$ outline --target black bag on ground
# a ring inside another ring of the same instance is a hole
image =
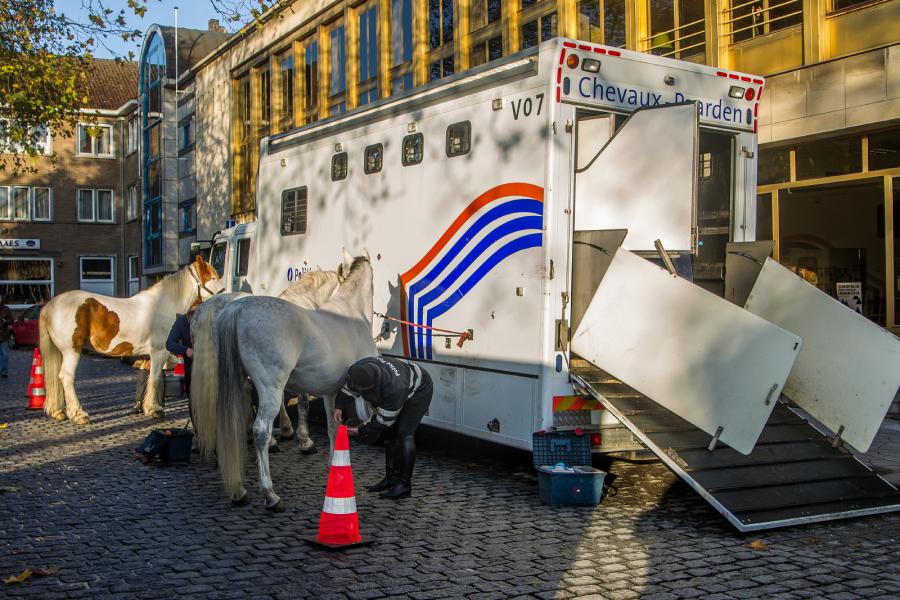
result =
[[[144,441],[135,451],[135,457],[146,465],[157,458],[164,463],[183,462],[189,462],[190,458],[193,436],[193,432],[185,427],[181,429],[159,429],[152,431]]]
[[[135,458],[146,464],[158,457],[168,445],[169,439],[162,430],[153,430],[147,437],[141,445],[135,449]]]

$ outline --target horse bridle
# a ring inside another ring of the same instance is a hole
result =
[[[201,290],[205,290],[209,293],[210,297],[220,293],[225,292],[224,287],[218,291],[214,291],[209,288],[202,280],[196,272],[196,265],[192,264],[189,268],[189,272],[196,282],[198,287],[198,291],[197,294],[199,298],[201,295]]]

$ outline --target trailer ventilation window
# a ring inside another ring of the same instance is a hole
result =
[[[424,140],[422,132],[404,136],[403,143],[402,162],[403,166],[409,166],[421,163],[423,159],[424,149]]]
[[[364,158],[364,170],[365,174],[371,174],[379,172],[382,170],[383,162],[383,145],[380,143],[366,147]]]
[[[308,193],[306,186],[282,191],[282,217],[281,232],[282,236],[301,234],[305,234],[307,226],[307,201]],[[346,177],[346,163],[345,161],[344,172]]]
[[[336,154],[332,157],[331,170],[331,177],[332,181],[336,181],[346,179],[348,172],[348,156],[346,152],[343,152]]]
[[[446,141],[446,152],[448,157],[452,157],[464,155],[470,152],[471,130],[471,123],[467,121],[450,125],[447,130]]]

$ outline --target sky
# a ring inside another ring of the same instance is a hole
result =
[[[178,27],[201,29],[208,29],[208,19],[216,18],[230,33],[240,28],[240,23],[230,23],[221,15],[214,10],[210,0],[146,0],[147,11],[143,18],[136,16],[128,7],[127,0],[102,0],[104,6],[116,12],[125,8],[129,27],[143,31],[153,24],[174,26],[174,8],[178,7]],[[141,40],[134,42],[125,42],[119,38],[111,36],[105,40],[108,49],[97,43],[93,54],[99,58],[127,57],[128,51],[134,51],[136,61],[140,53]],[[79,21],[85,21],[88,13],[84,6],[89,0],[55,0],[54,4],[57,11]],[[95,7],[98,2],[93,0]]]

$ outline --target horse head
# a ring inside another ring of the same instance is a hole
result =
[[[214,295],[225,291],[225,287],[215,269],[198,254],[193,262],[186,268],[197,284],[199,297],[202,301]]]
[[[364,315],[371,325],[373,305],[373,270],[369,258],[368,252],[364,250],[364,255],[355,257],[343,249],[342,261],[337,270],[340,286],[335,296],[339,296],[350,301]]]

